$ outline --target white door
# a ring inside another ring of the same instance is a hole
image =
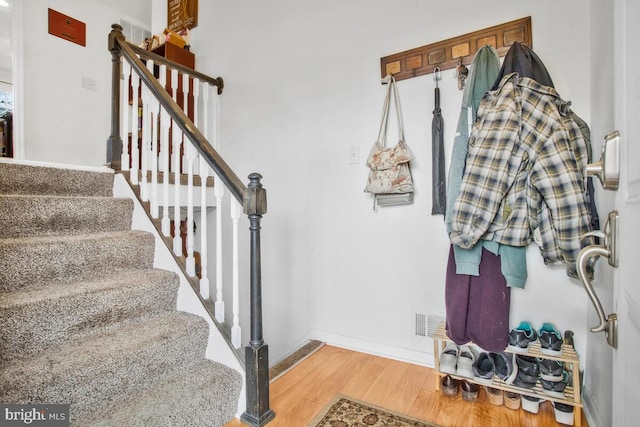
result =
[[[615,88],[614,97],[615,125],[621,136],[621,177],[620,186],[615,199],[615,207],[620,213],[620,236],[619,266],[614,273],[614,310],[617,314],[619,329],[617,350],[613,350],[612,381],[612,415],[614,427],[640,426],[640,338],[640,156],[640,26],[637,21],[640,17],[640,0],[616,0],[614,4],[614,66]]]

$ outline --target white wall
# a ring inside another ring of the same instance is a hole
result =
[[[20,56],[22,73],[16,80],[23,88],[19,92],[22,118],[21,149],[17,151],[23,153],[25,159],[89,165],[103,165],[106,161],[106,142],[110,134],[111,56],[107,49],[107,36],[113,23],[117,23],[120,18],[132,19],[95,0],[22,0],[18,25],[22,39]],[[48,7],[85,23],[86,27],[86,47],[65,40],[48,34]],[[83,77],[96,81],[96,90],[81,88],[81,81]]]
[[[533,46],[548,68],[560,93],[586,121],[590,120],[591,97],[590,14],[580,1],[550,2],[501,1],[440,3],[368,0],[314,2],[285,0],[248,2],[200,2],[199,25],[193,32],[192,46],[198,70],[225,77],[223,154],[242,178],[254,171],[262,172],[269,197],[269,210],[263,222],[263,273],[265,337],[271,348],[272,361],[279,360],[307,337],[324,338],[346,346],[351,343],[371,351],[428,363],[432,349],[429,340],[418,342],[411,338],[411,310],[417,309],[444,314],[444,280],[448,243],[441,217],[430,216],[430,128],[434,84],[430,75],[400,82],[407,140],[416,155],[413,170],[417,191],[414,205],[380,209],[374,214],[370,197],[362,191],[368,173],[362,161],[375,138],[384,89],[379,82],[380,57],[529,15],[533,23]],[[120,19],[117,13],[97,1],[25,0],[24,25],[25,112],[25,153],[29,159],[102,165],[109,128],[110,56],[105,47],[110,24]],[[561,267],[544,267],[535,248],[529,248],[529,280],[526,290],[512,292],[512,324],[526,318],[538,326],[544,321],[554,321],[560,329],[574,329],[578,352],[585,358],[587,297],[577,282],[566,277]],[[47,6],[87,23],[87,47],[83,48],[47,34],[46,13]],[[448,152],[451,146],[461,98],[452,71],[446,71],[440,84]],[[166,1],[154,0],[152,31],[161,32],[164,27]],[[349,147],[359,145],[362,159],[359,165],[348,165]],[[81,76],[97,79],[97,92],[80,88]],[[540,12],[552,6],[554,14]]]
[[[270,207],[263,222],[263,274],[265,338],[271,347],[272,363],[293,350],[298,343],[309,337],[423,363],[432,361],[430,340],[417,341],[411,337],[411,313],[414,308],[437,314],[444,314],[444,284],[448,242],[441,216],[430,216],[431,193],[430,123],[432,115],[434,83],[430,75],[398,83],[405,116],[406,139],[417,159],[411,164],[417,189],[414,205],[383,208],[373,213],[371,198],[362,191],[368,174],[363,160],[375,138],[385,88],[380,85],[379,62],[381,57],[526,16],[532,16],[534,50],[546,64],[562,97],[572,101],[575,112],[590,121],[591,87],[589,10],[578,0],[561,2],[491,1],[432,2],[363,0],[318,2],[283,0],[199,3],[199,26],[191,34],[197,69],[225,79],[222,153],[242,178],[255,170],[263,174]],[[577,351],[585,360],[587,296],[578,282],[565,276],[563,267],[545,267],[535,247],[528,248],[529,279],[526,290],[513,290],[511,324],[527,319],[539,327],[543,321],[552,321],[561,329],[575,330]],[[451,149],[461,98],[451,69],[444,72],[441,87],[447,154]],[[154,1],[153,32],[161,32],[165,19],[156,7],[164,2]],[[349,165],[349,147],[359,145],[362,159],[359,165]]]

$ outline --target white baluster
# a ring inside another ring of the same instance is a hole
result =
[[[239,311],[239,263],[238,224],[242,210],[242,208],[235,198],[231,198],[231,215],[233,226],[233,258],[232,262],[233,280],[233,325],[231,329],[231,340],[233,345],[236,349],[241,347],[241,329],[239,323],[240,314]]]
[[[193,100],[194,98],[193,106],[193,110],[192,114],[194,118],[193,122],[195,126],[198,130],[202,131],[201,126],[200,110],[199,106],[200,88],[200,82],[198,78],[193,78]],[[194,163],[194,174],[199,174],[199,169],[200,161]]]
[[[172,165],[174,173],[174,227],[173,250],[175,255],[179,256],[183,256],[182,245],[182,239],[180,233],[180,209],[181,205],[180,194],[181,181],[180,177],[181,169],[181,160],[180,149],[182,137],[182,132],[174,122],[172,128],[173,156],[173,161]],[[178,79],[178,72],[174,68],[171,72],[171,74],[174,101],[177,101]]]
[[[149,186],[147,176],[152,139],[151,130],[152,132],[152,104],[151,102],[152,96],[147,86],[143,85],[142,93],[143,97],[142,140],[141,172],[140,187],[140,197],[142,201],[149,201]],[[153,61],[148,59],[146,64],[149,71],[153,74]]]
[[[121,84],[122,89],[121,100],[121,115],[122,113],[121,130],[122,149],[121,158],[121,170],[126,171],[130,170],[129,161],[129,150],[128,143],[129,125],[128,123],[131,118],[131,114],[129,110],[129,90],[130,88],[129,83],[131,75],[131,67],[125,60],[122,65],[123,69],[123,84]]]
[[[212,90],[214,90],[213,105],[213,129],[211,137],[213,141],[213,147],[220,153],[221,139],[220,135],[221,131],[221,111],[222,95],[217,95],[217,87],[213,86]]]
[[[188,104],[189,96],[189,75],[185,74],[182,74],[182,81],[183,103],[183,110],[186,116],[189,117],[189,102]],[[182,165],[183,171],[186,166],[186,160],[187,162],[186,153],[186,146],[191,143],[185,139],[183,142],[185,149],[183,150],[185,154],[182,159]]]
[[[225,188],[218,176],[214,174],[214,193],[216,201],[216,240],[215,244],[216,248],[216,291],[215,312],[216,320],[221,323],[225,322],[225,303],[223,299],[223,276],[222,239],[223,235],[222,216],[222,201]],[[217,123],[216,116],[218,112],[216,107],[213,110],[214,115],[212,129],[210,129],[208,112],[209,106],[209,85],[205,85],[203,93],[204,103],[204,134],[213,144],[216,148],[216,133]]]
[[[223,298],[223,276],[222,239],[223,235],[222,216],[222,199],[224,195],[224,186],[215,173],[214,175],[214,193],[216,201],[216,291],[215,312],[216,320],[221,323],[225,321],[225,304]]]
[[[162,107],[160,116],[161,124],[161,146],[160,144],[162,162],[163,182],[163,212],[161,224],[162,232],[164,236],[170,236],[169,198],[170,176],[169,160],[170,152],[169,141],[170,121],[170,117],[167,111]],[[160,74],[160,83],[163,88],[166,87],[166,81],[167,71],[165,65],[161,65],[159,70]]]
[[[131,166],[130,177],[132,184],[137,185],[139,182],[139,147],[138,143],[139,135],[139,93],[140,79],[136,73],[132,73],[131,85],[132,87],[132,98],[131,121]]]
[[[205,82],[202,88],[202,132],[205,137],[214,145],[210,134],[209,119],[208,114],[209,116],[209,95],[210,85]]]
[[[194,211],[193,207],[194,203],[193,191],[194,193],[193,182],[193,172],[194,164],[197,154],[196,150],[192,142],[185,138],[185,147],[187,162],[187,226],[186,247],[187,251],[186,264],[186,271],[189,276],[195,276],[195,260],[193,252],[194,248],[193,223],[194,225]]]
[[[207,188],[206,183],[207,181],[209,168],[205,160],[201,156],[200,161],[199,175],[201,182],[201,189],[200,204],[201,208],[200,241],[200,264],[201,262],[200,292],[203,298],[208,299],[210,295],[208,273],[208,262],[207,258],[208,254],[207,205]]]
[[[158,186],[158,164],[159,158],[158,143],[159,137],[158,133],[159,123],[159,103],[154,96],[152,97],[151,106],[151,113],[150,115],[152,119],[150,125],[152,129],[151,149],[150,154],[151,177],[150,198],[150,211],[152,218],[156,219],[159,217]]]

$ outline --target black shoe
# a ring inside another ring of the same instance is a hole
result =
[[[522,355],[516,355],[517,374],[513,384],[519,387],[530,389],[534,388],[539,376],[539,366],[536,358]]]
[[[489,352],[488,356],[493,366],[494,374],[504,381],[508,384],[512,384],[514,377],[514,373],[515,373],[511,355],[507,354],[503,352]]]
[[[539,366],[540,373],[540,377],[546,381],[555,382],[563,381],[564,362],[549,359],[537,358],[537,362]]]
[[[490,384],[492,380],[494,373],[494,369],[493,364],[487,352],[481,352],[473,364],[472,367],[475,379],[476,380],[485,384]]]
[[[538,332],[539,340],[540,340],[541,352],[548,355],[562,355],[562,347],[563,341],[561,333],[550,323],[544,323]]]
[[[565,398],[564,391],[567,385],[569,380],[569,376],[567,371],[563,371],[563,377],[561,381],[548,381],[540,378],[540,382],[544,393],[550,396],[561,398]]]
[[[515,328],[510,331],[509,336],[509,342],[508,349],[515,352],[525,353],[528,352],[530,343],[536,341],[537,337],[537,334],[535,330],[529,322],[523,321]]]

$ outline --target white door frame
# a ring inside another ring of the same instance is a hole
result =
[[[613,354],[612,379],[613,383],[612,398],[612,426],[619,427],[637,425],[640,418],[640,367],[637,360],[637,355],[640,350],[640,285],[637,272],[640,237],[640,54],[640,33],[637,22],[640,12],[640,2],[636,0],[615,0],[614,5],[614,97],[615,125],[621,135],[621,177],[620,188],[616,195],[615,204],[621,215],[620,228],[620,264],[614,273],[614,307],[619,319],[618,347]]]
[[[24,28],[24,23],[23,0],[13,0],[11,12],[12,26],[12,78],[14,103],[13,118],[13,157],[16,159],[24,160],[26,156],[24,144],[24,105],[23,101],[24,97],[24,68],[23,64],[24,50],[23,42]]]

